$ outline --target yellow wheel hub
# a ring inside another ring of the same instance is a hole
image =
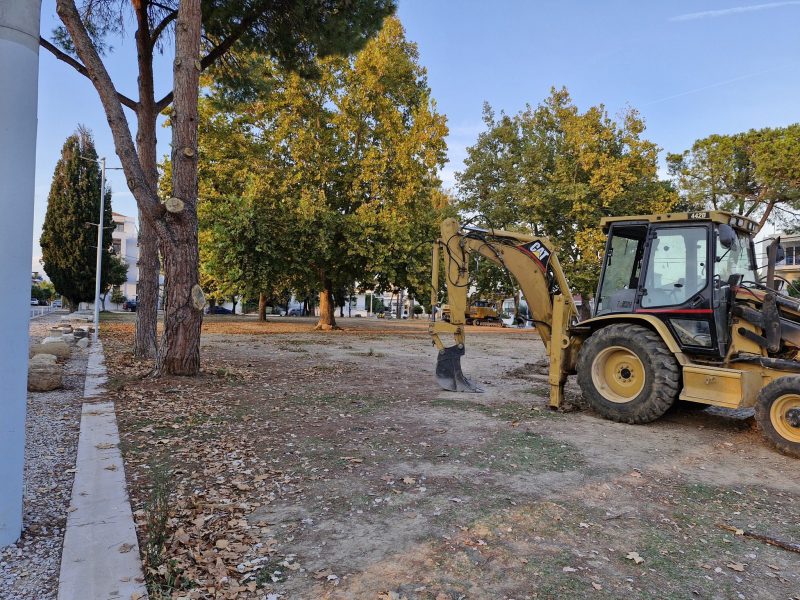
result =
[[[787,394],[777,398],[772,404],[770,408],[770,419],[773,427],[780,436],[789,441],[795,443],[800,443],[800,427],[794,426],[790,420],[788,412],[800,410],[800,394]]]
[[[626,403],[636,398],[643,390],[646,378],[644,366],[638,356],[627,348],[620,346],[613,346],[604,349],[596,355],[592,363],[591,373],[594,386],[605,399],[617,403]]]

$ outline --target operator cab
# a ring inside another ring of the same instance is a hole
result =
[[[716,211],[602,219],[601,224],[608,237],[596,300],[595,316],[624,313],[652,314],[666,323],[683,349],[693,354],[704,354],[723,357],[728,348],[731,283],[743,281],[756,281],[753,243],[751,237],[757,225],[748,219]]]

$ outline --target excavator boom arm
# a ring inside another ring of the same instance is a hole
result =
[[[480,255],[502,267],[516,280],[526,299],[536,328],[550,357],[551,405],[558,406],[563,396],[563,385],[568,370],[564,354],[571,344],[567,328],[577,320],[577,311],[565,276],[551,243],[547,238],[500,230],[465,229],[454,219],[446,219],[441,226],[441,238],[434,244],[432,305],[436,307],[440,261],[440,257],[444,259],[444,271],[450,308],[450,323],[436,319],[431,325],[430,331],[434,344],[439,351],[436,376],[443,388],[455,391],[479,391],[461,374],[460,360],[465,348],[465,317],[469,279],[469,259],[472,254]],[[441,338],[442,334],[453,334],[455,346],[446,347]]]

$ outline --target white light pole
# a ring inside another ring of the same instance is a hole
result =
[[[99,163],[101,167],[100,206],[98,224],[88,223],[86,225],[93,225],[98,228],[96,252],[96,275],[94,305],[94,326],[93,341],[97,341],[99,332],[100,295],[101,287],[103,238],[104,224],[105,200],[105,184],[106,158],[104,157],[97,159],[80,156],[81,159]],[[121,170],[121,168],[110,167],[113,169]]]
[[[0,547],[14,543],[19,537],[22,529],[25,432],[29,335],[29,295],[31,267],[37,120],[39,31],[41,5],[39,0],[4,1],[0,2],[0,141],[0,227],[0,282],[3,288],[0,303],[0,415]]]
[[[98,225],[96,261],[96,277],[95,288],[94,311],[94,324],[93,341],[97,342],[99,331],[100,297],[101,285],[104,220],[105,180],[106,160],[104,156],[98,161],[101,165],[100,207]]]

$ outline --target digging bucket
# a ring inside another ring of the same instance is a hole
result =
[[[464,347],[459,345],[449,347],[439,351],[436,367],[436,379],[441,388],[450,391],[479,393],[484,391],[465,377],[462,371],[460,359],[465,353]]]

